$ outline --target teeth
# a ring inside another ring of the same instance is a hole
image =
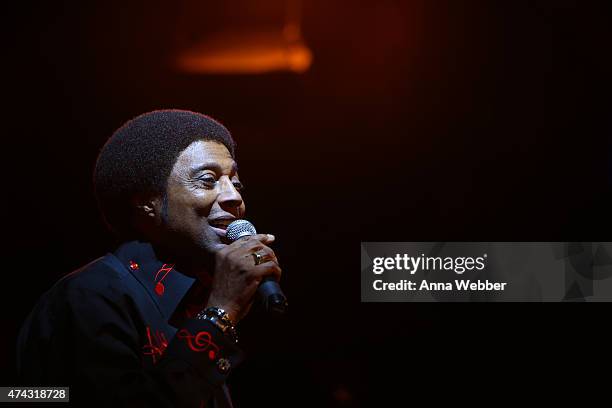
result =
[[[213,227],[223,229],[225,230],[232,221],[233,220],[215,220],[217,221],[210,222],[209,225]]]
[[[217,228],[226,229],[228,225],[229,224],[225,224],[216,223],[212,224],[209,224],[212,226]]]

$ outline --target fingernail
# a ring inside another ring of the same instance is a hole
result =
[[[271,234],[266,234],[268,235],[268,239],[273,241],[274,239],[275,241],[275,236]]]

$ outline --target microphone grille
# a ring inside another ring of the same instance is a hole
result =
[[[248,221],[243,219],[239,219],[229,224],[226,230],[226,236],[228,240],[232,242],[243,237],[257,234],[256,230],[253,224]]]

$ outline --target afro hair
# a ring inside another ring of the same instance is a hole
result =
[[[130,238],[136,233],[132,230],[130,201],[135,194],[157,194],[165,196],[167,180],[180,153],[195,141],[202,140],[216,141],[226,146],[232,157],[235,157],[235,144],[229,131],[220,123],[204,114],[183,110],[155,110],[135,117],[116,130],[103,147],[96,161],[93,178],[95,194],[102,215],[109,228],[121,238]]]

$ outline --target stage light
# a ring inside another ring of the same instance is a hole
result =
[[[176,59],[176,67],[183,72],[206,74],[258,74],[283,71],[303,73],[310,67],[313,58],[312,53],[302,38],[301,29],[300,1],[290,0],[285,3],[286,10],[284,21],[279,21],[276,27],[268,25],[245,28],[229,28],[219,33],[210,33],[205,35],[194,44],[179,53]]]

